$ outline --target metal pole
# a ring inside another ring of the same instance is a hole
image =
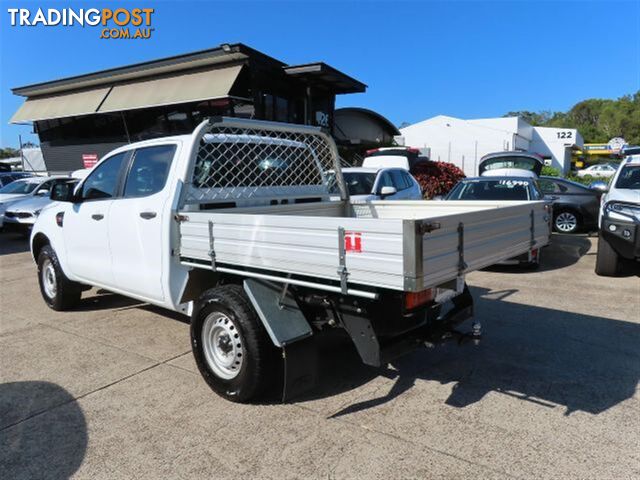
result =
[[[21,161],[22,171],[24,172],[25,170],[23,150],[23,145],[22,141],[21,134],[19,134],[19,142]]]
[[[476,138],[475,143],[474,164],[474,175],[478,174],[477,173],[477,169],[478,153],[478,142]]]

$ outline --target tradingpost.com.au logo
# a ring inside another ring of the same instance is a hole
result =
[[[31,10],[27,8],[8,8],[11,26],[28,27],[42,26],[53,27],[66,27],[79,26],[100,27],[100,39],[149,39],[154,30],[151,26],[151,20],[154,8],[135,8],[131,9],[121,8],[113,9],[105,8],[101,9],[93,8],[84,9],[64,8],[59,9],[55,8]]]

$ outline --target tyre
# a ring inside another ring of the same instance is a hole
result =
[[[616,276],[619,274],[621,261],[620,262],[620,257],[607,240],[606,240],[600,232],[598,239],[598,245],[595,270],[595,273],[600,276]]]
[[[555,231],[559,233],[569,234],[576,233],[581,227],[581,219],[579,215],[574,211],[570,210],[561,210],[555,214],[554,219],[553,226]]]
[[[207,383],[217,394],[230,401],[243,403],[255,398],[273,384],[277,370],[277,351],[241,286],[237,285],[226,285],[208,290],[201,295],[192,316],[191,327],[191,339],[192,349],[198,369]]]
[[[38,277],[41,294],[46,304],[54,310],[59,311],[69,310],[78,304],[81,297],[81,285],[71,281],[66,277],[61,268],[56,254],[50,244],[42,248],[38,256]]]

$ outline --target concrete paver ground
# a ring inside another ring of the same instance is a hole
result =
[[[636,270],[621,278],[600,278],[593,273],[597,238],[585,236],[554,236],[538,272],[524,272],[509,268],[497,268],[468,275],[484,337],[479,346],[451,344],[417,351],[379,370],[363,366],[349,344],[329,346],[321,360],[321,384],[314,392],[291,404],[236,405],[215,396],[201,379],[189,351],[188,324],[182,317],[105,292],[87,291],[78,310],[61,313],[48,310],[40,298],[33,264],[22,239],[0,234],[0,478],[219,478],[640,478],[640,280]]]

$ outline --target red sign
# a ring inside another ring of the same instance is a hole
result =
[[[345,252],[362,253],[362,239],[361,232],[354,232],[347,231],[345,234]]]
[[[92,168],[97,163],[98,159],[98,155],[96,154],[82,154],[82,159],[84,168]]]

